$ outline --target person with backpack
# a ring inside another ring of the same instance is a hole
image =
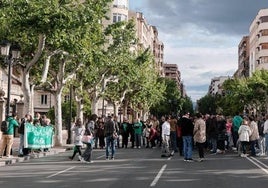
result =
[[[12,115],[11,116],[7,118],[6,123],[7,123],[7,127],[5,132],[3,132],[1,145],[0,150],[0,157],[1,159],[4,153],[5,148],[7,147],[6,152],[7,159],[11,157],[10,152],[11,154],[11,149],[13,144],[14,136],[14,128],[19,126],[19,124],[16,119],[17,115],[16,113],[12,113]],[[2,128],[2,124],[1,126],[1,130],[3,130]]]

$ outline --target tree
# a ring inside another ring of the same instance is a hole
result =
[[[153,104],[153,105],[150,109],[150,111],[151,113],[156,115],[159,117],[165,115],[172,114],[176,114],[183,109],[182,108],[183,101],[181,97],[181,93],[180,92],[177,84],[175,81],[168,78],[159,78],[158,82],[163,82],[165,85],[165,89],[162,100],[160,102]]]
[[[203,114],[216,114],[217,112],[217,103],[216,105],[217,100],[216,96],[214,96],[207,94],[207,95],[198,100],[197,104],[198,106],[198,111]]]
[[[94,49],[95,44],[99,42],[98,33],[101,26],[100,20],[104,18],[108,7],[109,0],[100,0],[96,2],[95,0],[80,1],[74,0],[65,1],[51,0],[36,1],[14,0],[1,1],[0,10],[0,20],[1,26],[0,31],[0,35],[3,39],[7,39],[11,41],[16,41],[22,48],[22,58],[20,64],[22,81],[21,80],[25,101],[25,112],[33,112],[33,106],[32,99],[34,88],[36,84],[48,82],[51,87],[51,91],[56,93],[59,104],[61,105],[60,97],[63,88],[68,80],[72,78],[76,70],[71,69],[79,64],[90,61],[92,52]],[[62,125],[61,119],[60,105],[57,105],[56,113],[57,141],[60,145],[62,141],[61,135]],[[50,69],[50,78],[46,77],[49,70],[51,59],[53,62],[53,69]],[[43,71],[40,71],[40,67],[44,68]],[[59,72],[55,74],[54,70]],[[42,78],[40,73],[43,72]]]

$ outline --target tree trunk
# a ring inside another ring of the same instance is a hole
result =
[[[63,145],[62,132],[62,104],[61,106],[62,101],[61,97],[62,93],[62,89],[61,89],[59,90],[58,90],[54,96],[55,98],[55,123],[56,129],[55,134],[56,138],[55,142],[55,146],[61,146]]]
[[[31,87],[33,88],[31,88],[29,80],[29,72],[23,71],[22,78],[22,88],[24,100],[24,110],[23,112],[24,114],[29,113],[33,116],[34,116],[33,97],[31,96],[33,96],[34,92],[34,86]]]
[[[98,105],[97,107],[98,101],[98,96],[96,91],[93,95],[92,100],[91,110],[92,114],[98,114]]]
[[[83,119],[84,121],[83,117],[84,119],[83,114],[83,104],[81,99],[76,101],[77,103],[77,116],[79,119],[80,117],[83,122],[84,122]]]

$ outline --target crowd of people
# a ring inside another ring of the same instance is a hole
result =
[[[80,161],[90,163],[92,162],[92,154],[93,148],[105,149],[106,160],[115,160],[116,148],[152,148],[161,147],[161,157],[167,157],[172,156],[177,153],[184,158],[184,161],[193,162],[193,149],[197,150],[200,162],[204,160],[206,151],[212,154],[223,154],[229,150],[236,151],[241,157],[254,156],[266,156],[268,151],[268,115],[260,117],[236,115],[232,117],[225,117],[222,115],[203,115],[199,113],[193,115],[186,113],[180,117],[174,116],[163,116],[159,119],[152,114],[147,120],[143,121],[137,118],[130,121],[127,117],[123,117],[121,122],[117,116],[98,117],[96,114],[91,115],[85,124],[79,117],[76,121],[71,129],[74,134],[74,146],[73,155],[69,157],[70,161],[74,159],[77,153]],[[49,148],[42,148],[36,149],[24,147],[24,132],[25,124],[29,123],[35,126],[51,126],[50,119],[43,115],[36,113],[34,117],[27,113],[21,120],[17,121],[16,114],[12,114],[8,119],[9,123],[8,131],[2,135],[0,151],[0,158],[6,153],[6,157],[11,157],[14,131],[17,126],[20,137],[19,156],[25,156],[32,152],[49,151]],[[85,135],[92,138],[85,142],[82,137]],[[86,146],[86,149],[82,152],[82,146]]]
[[[86,162],[91,162],[92,149],[95,148],[105,149],[106,159],[115,159],[115,148],[152,148],[161,147],[161,157],[168,157],[177,153],[184,158],[184,161],[193,162],[193,150],[196,149],[199,157],[196,161],[204,161],[206,151],[212,154],[223,154],[228,150],[236,152],[242,157],[253,156],[263,156],[267,155],[268,139],[268,115],[262,117],[257,119],[253,116],[243,116],[238,114],[232,117],[225,117],[222,115],[203,115],[199,113],[191,116],[190,113],[186,113],[180,117],[174,116],[163,116],[159,119],[155,116],[150,116],[147,120],[143,121],[138,118],[131,122],[124,116],[121,123],[116,116],[109,116],[106,118],[101,118],[94,114],[84,126],[77,122],[73,128],[76,137],[79,132],[76,126],[78,124],[82,131],[93,136],[95,140],[94,144],[87,144],[87,148],[83,154],[81,148],[84,143],[81,140],[75,143],[74,155],[69,159],[73,159],[77,152],[79,159]],[[115,137],[114,134],[120,135]]]
[[[52,126],[51,124],[51,120],[44,115],[42,115],[39,113],[35,113],[34,117],[30,114],[27,113],[22,119],[18,120],[17,118],[17,114],[13,113],[12,115],[7,118],[8,124],[8,128],[6,132],[2,133],[2,137],[0,147],[0,157],[1,159],[4,155],[8,158],[14,157],[12,155],[12,148],[14,141],[14,132],[17,127],[20,138],[20,141],[18,153],[18,156],[21,157],[36,153],[43,151],[44,152],[49,152],[49,148],[36,148],[26,147],[24,146],[25,140],[24,142],[25,136],[25,125],[28,123],[34,126],[41,126],[45,127],[48,126]]]

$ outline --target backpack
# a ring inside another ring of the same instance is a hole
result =
[[[9,122],[7,121],[2,121],[1,126],[1,132],[4,134],[6,134],[8,130]]]

